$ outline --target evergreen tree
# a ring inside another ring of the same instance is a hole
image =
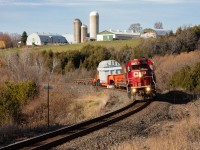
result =
[[[23,45],[26,45],[27,37],[28,37],[26,32],[24,31],[21,37],[21,41]]]

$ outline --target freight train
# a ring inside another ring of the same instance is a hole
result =
[[[137,59],[134,59],[127,62],[123,71],[122,67],[117,61],[113,60],[106,60],[99,63],[97,70],[97,77],[92,81],[93,85],[101,86],[105,86],[108,88],[126,88],[128,96],[128,97],[133,99],[134,101],[139,96],[144,98],[144,99],[148,98],[152,98],[156,96],[156,79],[155,75],[153,62],[149,59],[145,58],[141,58]]]

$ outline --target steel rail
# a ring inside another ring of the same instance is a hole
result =
[[[89,120],[70,126],[64,127],[60,129],[47,133],[38,136],[25,140],[14,143],[4,147],[0,148],[0,150],[4,150],[23,149],[29,149],[33,150],[40,149],[48,149],[64,143],[79,137],[100,129],[109,125],[125,118],[133,114],[138,112],[143,109],[151,103],[151,101],[144,101],[140,102],[136,101],[120,109],[104,115],[93,119]]]

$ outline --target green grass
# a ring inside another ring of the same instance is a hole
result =
[[[30,47],[27,49],[34,51],[52,50],[54,52],[60,52],[72,50],[79,50],[83,47],[89,44],[95,46],[103,46],[107,48],[113,48],[118,51],[119,50],[125,46],[134,47],[135,47],[139,44],[140,40],[141,39],[132,39],[130,40],[125,40],[107,41],[99,41],[89,42],[77,44],[59,45],[48,45],[40,46]],[[19,52],[23,49],[26,49],[24,48],[8,48],[10,49],[6,49],[0,50],[0,57],[3,53],[4,54],[7,52]]]

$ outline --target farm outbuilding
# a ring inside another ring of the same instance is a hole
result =
[[[64,36],[59,35],[43,34],[33,33],[28,36],[26,44],[29,45],[40,45],[55,44],[67,44],[68,42]]]
[[[161,29],[155,29],[147,28],[143,30],[141,34],[141,38],[152,38],[150,37],[154,38],[167,35],[167,33],[168,35],[170,31],[169,30]]]
[[[119,31],[109,30],[110,31],[106,30],[104,31],[103,31],[98,34],[97,35],[97,41],[105,41],[120,40],[125,40],[134,38],[138,38],[140,37],[140,33],[136,33],[124,31],[123,33],[123,31]]]

